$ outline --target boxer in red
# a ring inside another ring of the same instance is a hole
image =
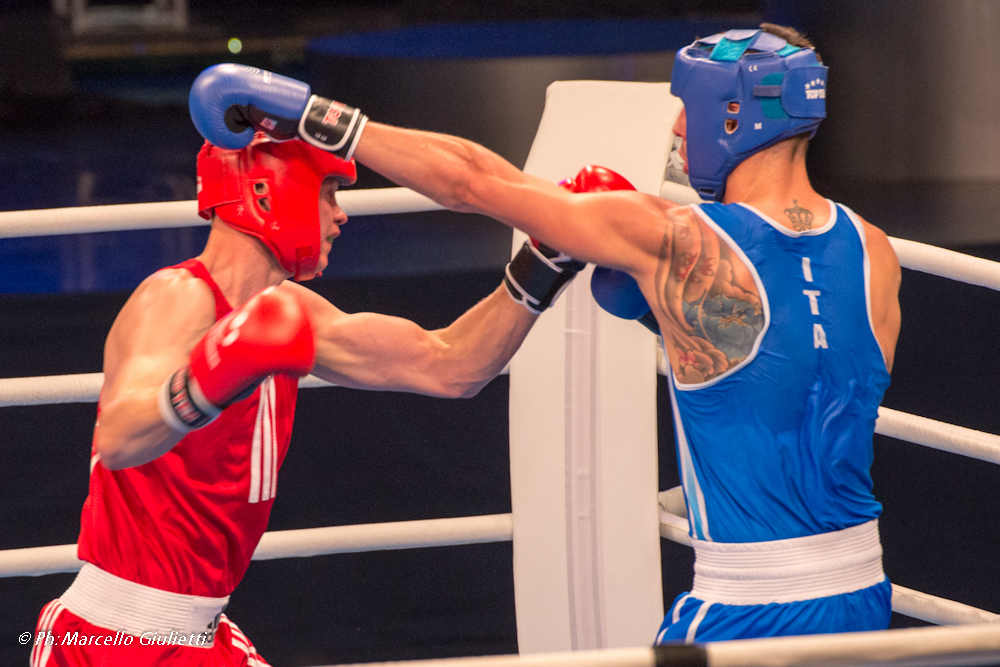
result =
[[[225,150],[206,143],[198,157],[199,210],[213,225],[202,255],[148,277],[125,304],[106,339],[104,378],[92,448],[90,491],[83,509],[78,554],[85,566],[65,594],[41,610],[31,660],[32,667],[118,665],[268,665],[223,611],[265,530],[277,489],[278,472],[289,445],[299,377],[311,373],[344,387],[406,391],[444,397],[472,397],[506,365],[539,314],[583,265],[542,246],[527,244],[508,269],[506,283],[444,330],[426,331],[410,321],[372,313],[347,314],[298,283],[316,276],[327,266],[327,255],[347,218],[336,202],[338,187],[356,182],[356,165],[297,139],[277,143],[260,134],[245,149]]]

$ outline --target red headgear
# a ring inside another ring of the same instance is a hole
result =
[[[343,185],[355,184],[357,176],[356,165],[297,139],[281,142],[273,141],[260,132],[247,147],[236,150],[223,149],[206,142],[199,153],[197,163],[199,216],[210,220],[213,212],[231,227],[258,238],[270,249],[280,264],[298,281],[309,280],[316,275],[321,248],[319,209],[320,186],[326,177],[334,177]]]

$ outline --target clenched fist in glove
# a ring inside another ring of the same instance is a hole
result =
[[[226,149],[240,149],[250,143],[255,131],[263,131],[275,139],[282,140],[298,137],[313,145],[336,154],[346,160],[350,160],[368,118],[356,108],[312,94],[309,84],[257,68],[233,64],[219,64],[204,70],[196,79],[189,94],[189,108],[193,122],[204,138],[212,144]]]
[[[551,305],[586,263],[578,261],[531,238],[525,243],[505,269],[504,284],[511,298],[535,314],[540,314]],[[575,193],[573,182],[567,179],[558,185]]]
[[[315,340],[309,314],[298,298],[271,287],[262,291],[214,325],[193,348],[188,365],[178,370],[166,380],[160,393],[159,408],[164,421],[176,431],[185,432],[205,426],[216,418],[224,408],[250,395],[261,381],[273,373],[308,374],[315,362]]]

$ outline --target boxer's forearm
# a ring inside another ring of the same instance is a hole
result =
[[[524,340],[538,316],[513,301],[502,285],[488,297],[469,310],[445,329],[436,332],[447,345],[447,352],[442,354],[437,371],[464,389],[457,395],[465,397],[473,396],[501,372],[509,362]]]
[[[169,451],[184,436],[169,427],[162,418],[158,405],[159,387],[130,392],[102,406],[95,437],[95,446],[102,465],[111,470],[115,470],[137,466],[153,460]]]
[[[400,128],[369,122],[354,153],[358,161],[393,181],[427,196],[449,209],[467,212],[490,214],[491,210],[474,195],[474,183],[485,178],[494,178],[516,183],[525,181],[525,174],[498,155],[473,142],[454,136]]]
[[[316,309],[317,335],[317,361],[313,374],[342,387],[413,392],[437,397],[456,398],[473,396],[502,370],[523,340],[536,317],[511,299],[501,287],[444,329],[429,332],[409,320],[373,313],[342,314],[320,304]]]

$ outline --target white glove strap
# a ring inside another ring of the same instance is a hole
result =
[[[223,410],[211,404],[204,396],[196,379],[188,376],[187,367],[177,371],[165,380],[158,395],[158,408],[163,421],[175,431],[184,434],[213,422]]]

